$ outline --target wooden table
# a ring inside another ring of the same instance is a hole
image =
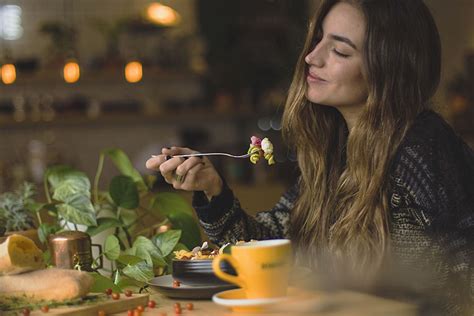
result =
[[[303,298],[275,305],[269,310],[263,313],[250,313],[234,312],[227,308],[216,304],[210,300],[200,300],[170,299],[156,292],[151,294],[150,299],[155,300],[157,304],[155,308],[146,308],[142,316],[160,315],[160,312],[164,312],[168,316],[175,316],[174,303],[180,303],[182,307],[182,315],[196,316],[223,315],[256,315],[260,316],[269,315],[319,315],[323,316],[356,315],[388,315],[407,316],[416,315],[416,307],[406,303],[386,299],[356,292],[340,291],[342,292],[324,293],[311,292]],[[190,311],[186,309],[186,303],[192,303],[194,308]]]

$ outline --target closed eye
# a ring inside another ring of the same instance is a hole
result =
[[[337,55],[343,58],[346,58],[350,56],[351,55],[344,54],[340,52],[335,49],[333,49],[333,52]]]

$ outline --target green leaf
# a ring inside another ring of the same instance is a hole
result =
[[[150,265],[155,265],[162,266],[167,264],[163,260],[163,255],[158,247],[150,240],[143,236],[139,236],[132,245],[135,250],[135,255],[144,259]]]
[[[90,189],[90,182],[88,178],[84,173],[73,168],[69,166],[61,165],[49,167],[45,173],[45,176],[52,188],[55,189],[65,181],[71,179],[77,182],[82,182],[83,185],[85,185],[85,188],[88,192]]]
[[[115,218],[98,218],[97,221],[97,226],[89,226],[86,232],[91,236],[94,236],[106,230],[111,228],[122,227],[122,223],[118,220]]]
[[[138,281],[129,277],[121,275],[121,279],[119,283],[118,284],[119,287],[123,288],[132,287],[130,286],[141,288],[145,285],[145,282]]]
[[[97,223],[95,214],[95,210],[91,202],[89,197],[79,193],[79,194],[70,195],[63,197],[56,197],[62,199],[63,204],[57,205],[58,212],[64,219],[68,221],[76,224],[80,224],[88,226],[97,226]]]
[[[147,282],[154,277],[153,269],[152,266],[144,262],[141,262],[134,265],[129,265],[122,270],[124,274],[136,280],[143,282]]]
[[[28,203],[26,206],[27,209],[33,213],[37,213],[41,211],[46,205],[45,203],[41,203],[31,202],[33,203]]]
[[[128,157],[122,150],[115,148],[111,148],[102,150],[102,154],[107,155],[113,162],[122,174],[131,177],[138,186],[139,190],[147,190],[146,185],[142,177],[138,171],[134,168]]]
[[[193,248],[202,244],[201,235],[200,229],[197,222],[193,216],[189,214],[180,212],[177,212],[168,214],[168,218],[172,224],[173,229],[178,229],[182,230],[181,242],[186,245],[189,249],[193,249]]]
[[[137,256],[126,254],[121,254],[117,259],[117,261],[125,265],[134,265],[140,262],[144,261],[145,260]]]
[[[120,253],[120,246],[118,238],[114,235],[109,235],[106,239],[104,247],[104,254],[108,260],[115,260],[119,257]]]
[[[154,244],[160,249],[163,256],[166,256],[170,254],[176,246],[181,238],[182,232],[181,230],[169,230],[169,231],[156,235],[153,240]]]
[[[115,273],[114,280],[114,284],[117,285],[119,284],[121,280],[121,276],[119,270],[116,270]]]
[[[58,225],[54,225],[47,223],[42,223],[38,228],[38,236],[40,240],[42,243],[46,243],[48,242],[48,238],[50,234],[54,234],[60,230],[61,229]]]
[[[173,250],[173,251],[177,251],[182,250],[189,251],[190,249],[185,245],[181,243],[178,243]]]
[[[83,178],[82,180],[78,179],[67,179],[57,185],[54,191],[53,198],[57,200],[61,201],[69,196],[77,194],[81,194],[86,196],[90,198],[90,192],[88,188],[91,185],[88,183],[88,179],[84,180]]]
[[[201,245],[201,235],[199,226],[196,219],[193,216],[192,208],[186,200],[180,195],[176,193],[166,192],[155,194],[151,201],[150,210],[153,213],[158,217],[166,215],[172,224],[173,228],[183,230],[181,240],[190,250],[196,246]]]
[[[126,226],[128,226],[134,223],[137,219],[138,218],[137,213],[135,210],[121,209],[120,210],[120,214],[119,218],[123,223]]]
[[[155,195],[151,200],[150,207],[151,211],[156,213],[157,217],[165,216],[171,213],[182,212],[192,214],[192,208],[190,204],[180,195],[176,193],[170,192],[160,192]]]
[[[138,207],[139,203],[139,194],[137,188],[137,186],[132,178],[128,176],[120,175],[112,178],[109,188],[109,192],[111,197],[116,205],[123,208],[129,209],[133,209]]]
[[[114,283],[111,279],[101,275],[98,273],[94,272],[90,272],[89,275],[90,275],[94,278],[94,282],[90,292],[99,293],[103,293],[109,288],[110,288],[115,292],[120,292],[122,291],[120,287],[115,284]]]

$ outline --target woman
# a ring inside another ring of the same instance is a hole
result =
[[[365,0],[341,1],[329,0],[323,2],[310,27],[305,46],[297,64],[283,115],[283,136],[296,149],[301,175],[297,184],[286,193],[272,210],[249,216],[241,208],[239,202],[208,160],[194,157],[186,160],[170,156],[194,152],[190,149],[175,147],[162,149],[162,154],[147,161],[148,168],[160,171],[167,182],[177,189],[195,191],[193,204],[205,231],[211,240],[219,244],[240,240],[291,237],[300,259],[314,268],[333,271],[333,277],[348,270],[343,279],[380,286],[387,275],[403,276],[408,286],[418,292],[443,292],[445,299],[442,309],[458,315],[471,304],[474,291],[473,262],[474,214],[474,154],[438,115],[429,110],[430,100],[436,90],[440,76],[440,40],[433,18],[421,0]]]

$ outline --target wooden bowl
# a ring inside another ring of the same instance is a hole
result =
[[[173,279],[187,285],[203,286],[220,285],[229,285],[231,284],[217,277],[214,273],[212,267],[212,259],[206,259],[202,260],[172,260],[172,273]],[[235,270],[225,261],[221,263],[221,269],[229,274],[236,275]]]

